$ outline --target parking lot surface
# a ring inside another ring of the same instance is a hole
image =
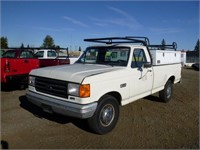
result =
[[[126,149],[130,148],[133,149],[160,148],[158,149],[192,148],[199,149],[199,72],[185,67],[182,71],[182,83],[174,85],[174,94],[172,100],[168,103],[163,103],[158,100],[158,94],[144,98],[120,108],[120,115],[118,123],[113,131],[105,135],[99,135],[92,133],[89,129],[85,120],[81,120],[54,114],[47,114],[35,106],[28,102],[25,96],[26,90],[21,90],[13,89],[9,91],[1,91],[1,144],[2,148],[17,149],[68,149],[83,149],[87,148],[98,149],[112,149],[119,148]]]

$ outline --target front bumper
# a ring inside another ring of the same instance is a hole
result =
[[[49,112],[53,112],[64,115],[74,117],[83,119],[92,117],[97,107],[97,102],[91,103],[92,104],[87,104],[83,105],[69,102],[54,98],[42,95],[31,91],[27,91],[26,96],[29,101],[38,106],[42,108],[43,108],[44,111]]]

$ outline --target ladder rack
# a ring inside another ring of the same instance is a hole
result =
[[[143,37],[136,37],[131,36],[127,37],[114,37],[100,38],[84,39],[84,41],[91,42],[103,43],[107,44],[111,44],[124,43],[139,43],[145,45],[147,45],[149,40],[147,39],[149,38]]]
[[[172,45],[147,45],[150,50],[161,50],[170,49],[174,49],[176,52],[177,48],[177,43],[175,42],[173,42]]]
[[[174,49],[176,52],[177,46],[176,42],[173,42],[172,45],[151,45],[148,38],[147,37],[131,36],[127,36],[125,37],[112,37],[102,38],[98,38],[84,39],[84,41],[89,42],[103,43],[108,44],[130,43],[139,43],[145,46],[147,46],[148,49],[153,50],[159,50],[170,49]]]

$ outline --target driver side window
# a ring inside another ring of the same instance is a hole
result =
[[[144,65],[143,64],[147,62],[145,54],[143,49],[135,49],[133,53],[132,61],[131,66],[133,68],[140,68]]]

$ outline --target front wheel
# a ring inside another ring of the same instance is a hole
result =
[[[163,99],[163,102],[167,103],[168,102],[171,100],[173,93],[173,85],[171,80],[168,80],[166,84],[165,85],[164,89],[163,90],[159,92],[159,97],[162,101]]]
[[[94,115],[90,118],[88,118],[88,123],[91,129],[95,132],[99,134],[105,134],[111,131],[112,131],[116,124],[118,120],[119,116],[119,105],[117,99],[115,97],[108,95],[106,95],[101,98],[97,107],[97,109]]]

